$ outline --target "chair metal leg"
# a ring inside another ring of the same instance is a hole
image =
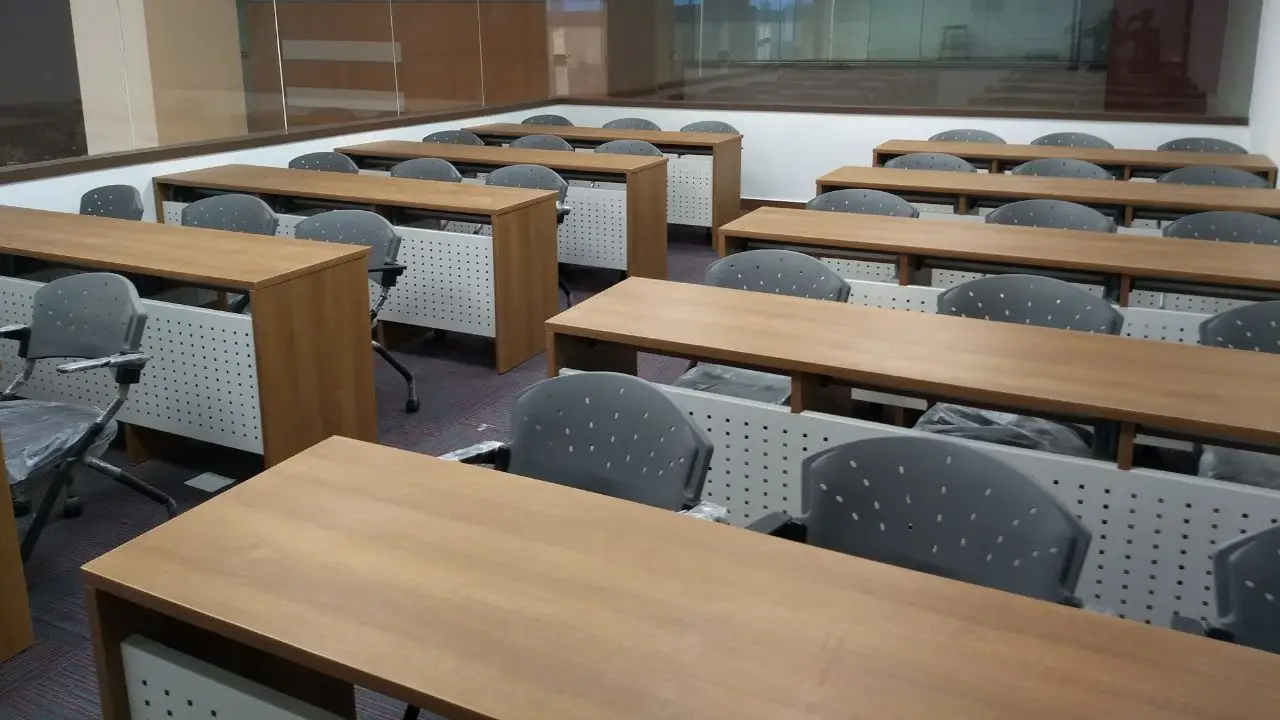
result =
[[[27,493],[18,486],[10,486],[13,516],[16,518],[24,517],[31,512],[31,501]]]
[[[564,293],[568,306],[572,307],[573,301],[572,292],[565,280],[561,277],[558,276],[557,280],[560,291]]]
[[[100,473],[159,504],[164,505],[169,518],[177,517],[178,511],[177,504],[169,495],[122,469],[96,458],[86,457],[82,461],[85,466]]]
[[[22,540],[20,554],[23,562],[27,561],[31,555],[48,520],[53,508],[65,485],[70,475],[72,466],[64,462],[55,472],[50,484],[41,500],[35,516]]]
[[[411,371],[393,356],[388,350],[375,340],[372,344],[375,352],[397,371],[404,379],[408,386],[408,398],[405,405],[405,410],[410,413],[417,412],[420,408],[420,403],[417,395],[416,380]]]
[[[65,496],[63,504],[63,514],[64,518],[72,519],[81,516],[82,512],[82,507],[77,493],[75,489],[75,479],[73,473],[68,478],[65,490]]]
[[[412,705],[408,705],[402,717],[402,720],[418,720],[420,712],[420,709]]]

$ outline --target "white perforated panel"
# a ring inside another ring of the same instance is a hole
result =
[[[1212,315],[1248,304],[1250,301],[1199,295],[1190,295],[1171,293],[1161,293],[1137,289],[1130,294],[1130,306]]]
[[[163,222],[166,224],[181,225],[181,213],[186,204],[177,202],[165,201],[163,204]]]
[[[231,720],[337,720],[340,717],[135,634],[121,643],[121,649],[131,720],[212,720],[216,718]]]
[[[142,381],[131,389],[129,399],[117,416],[120,421],[256,453],[262,453],[261,423],[251,317],[196,307],[144,300],[148,318],[141,349],[153,357],[142,373]],[[68,375],[56,374],[54,360],[40,362],[31,380],[21,391],[24,396],[104,407],[115,397],[116,388],[112,375],[104,370]],[[40,283],[0,277],[0,325],[30,323],[33,296]],[[9,379],[21,367],[16,343],[0,342],[0,360]]]
[[[572,211],[558,230],[558,258],[561,262],[620,270],[627,270],[627,202],[625,188],[621,191],[606,187],[594,188],[572,186],[566,200]]]
[[[488,236],[401,227],[396,228],[402,239],[399,260],[408,268],[393,290],[380,315],[380,319],[423,327],[454,331],[491,337],[495,337],[495,319],[492,240]]]
[[[897,272],[896,265],[888,263],[863,261],[842,258],[820,257],[823,262],[837,272],[843,278],[872,281],[889,282],[896,282]]]
[[[932,313],[936,312],[937,298],[943,291],[939,288],[915,285],[902,286],[892,282],[877,282],[845,278],[851,288],[849,303],[857,305]]]
[[[669,159],[668,168],[668,223],[711,227],[713,220],[712,208],[713,164],[711,156],[682,156]]]
[[[1125,323],[1122,331],[1125,336],[1147,339],[1198,345],[1199,339],[1198,330],[1201,323],[1211,315],[1129,307],[1121,309],[1125,317]]]

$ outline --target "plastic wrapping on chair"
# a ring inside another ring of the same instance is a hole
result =
[[[1272,489],[1280,489],[1280,456],[1243,450],[1213,446],[1204,446],[1199,463],[1199,475],[1207,478]]]
[[[700,364],[684,374],[672,384],[677,387],[772,404],[783,404],[789,400],[791,389],[791,381],[789,377],[751,370],[712,364]]]
[[[694,507],[680,512],[683,515],[711,522],[723,524],[729,524],[727,508],[711,502],[703,501]]]
[[[1080,457],[1092,457],[1092,452],[1079,431],[1068,425],[1039,418],[940,403],[929,409],[913,427],[917,430],[998,444]]]
[[[96,408],[53,402],[33,400],[0,401],[0,437],[3,441],[5,462],[10,484],[20,483],[37,474],[66,454],[100,414]],[[117,428],[115,421],[108,424],[89,451],[89,455],[100,455],[115,436]]]

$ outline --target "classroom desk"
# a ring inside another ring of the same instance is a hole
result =
[[[130,718],[127,678],[119,643],[135,633],[353,719],[353,685],[363,686],[449,717],[496,720],[702,718],[945,718],[983,720],[1080,717],[1194,719],[1207,717],[1270,718],[1280,700],[1280,656],[927,575],[566,487],[335,437],[83,566],[105,720]]]
[[[278,211],[288,213],[298,200],[319,201],[372,210],[399,224],[421,216],[417,214],[491,225],[493,238],[399,228],[403,241],[401,261],[409,266],[381,317],[386,320],[487,335],[495,338],[497,370],[504,373],[543,350],[542,323],[557,310],[555,192],[245,165],[226,165],[154,178],[158,209],[168,202],[188,202],[198,197],[196,191],[225,191],[252,194],[263,198]],[[464,314],[472,304],[484,305],[483,320],[449,325],[449,316]],[[460,285],[469,281],[479,285],[461,299],[438,291],[439,284]],[[453,243],[444,248],[423,247],[436,237]],[[166,222],[177,221],[177,217],[166,209]],[[282,231],[292,232],[292,226],[282,226]]]
[[[451,162],[462,172],[488,173],[505,166],[520,164],[540,165],[554,170],[565,179],[625,184],[625,199],[621,206],[626,219],[619,229],[625,250],[623,270],[634,276],[665,279],[667,255],[667,159],[621,155],[402,141],[381,141],[335,148],[362,168],[384,170],[401,161],[418,158],[437,158]],[[570,187],[570,200],[577,214],[571,214],[564,226],[569,227],[586,211],[572,199],[575,193],[589,195],[602,191]],[[598,243],[603,243],[599,225],[609,225],[607,217],[589,218],[585,230]],[[561,237],[560,261],[586,263],[566,245],[566,238]],[[599,255],[601,248],[586,249],[582,256]]]
[[[1131,467],[1134,433],[1168,434],[1273,448],[1280,445],[1280,415],[1266,399],[1280,394],[1280,364],[1270,355],[892,310],[694,285],[631,278],[548,320],[548,375],[565,368],[636,373],[637,350],[752,368],[792,377],[792,411],[824,410],[830,385],[848,399],[848,387],[1118,425],[1117,461],[1122,468]]]
[[[94,270],[123,272],[169,279],[180,283],[247,293],[251,299],[252,316],[145,300],[149,316],[142,349],[154,356],[118,417],[121,422],[258,452],[270,466],[336,433],[366,440],[377,439],[369,319],[365,247],[287,240],[270,241],[243,234],[0,206],[0,252]],[[44,362],[25,390],[39,398],[104,402],[115,395],[115,385],[105,373],[87,373],[73,381],[61,377]],[[0,278],[6,290],[0,300],[3,324],[30,322],[31,294],[41,284],[15,278]],[[16,343],[2,343],[4,357],[16,359]]]
[[[1280,191],[1272,189],[1219,187],[1034,176],[860,167],[846,166],[828,173],[817,179],[817,194],[844,188],[862,188],[924,196],[955,204],[959,214],[967,214],[979,201],[998,204],[1038,198],[1071,201],[1113,213],[1120,224],[1126,227],[1154,212],[1162,218],[1170,214],[1190,214],[1213,210],[1230,210],[1280,216]]]
[[[664,131],[625,130],[587,127],[546,126],[500,123],[465,128],[481,137],[488,144],[500,144],[526,135],[549,134],[564,138],[576,147],[593,148],[611,140],[626,139],[642,140],[653,144],[665,153],[683,156],[711,156],[710,175],[700,172],[683,158],[668,165],[671,174],[669,213],[669,222],[707,225],[714,229],[740,215],[742,135]],[[709,213],[702,207],[707,199],[710,204]]]
[[[928,220],[782,208],[759,208],[717,230],[716,248],[721,256],[744,249],[749,241],[782,245],[820,254],[822,250],[868,253],[898,265],[898,283],[906,285],[921,281],[919,270],[948,260],[992,264],[1018,271],[1027,268],[1076,271],[1099,275],[1121,305],[1127,305],[1131,290],[1144,288],[1145,283],[1175,282],[1201,288],[1206,294],[1243,289],[1280,292],[1280,253],[1268,246],[976,223],[948,223],[943,226]]]
[[[34,642],[34,638],[24,572],[19,547],[19,538],[11,508],[11,498],[9,484],[3,481],[0,485],[0,663],[16,655]],[[0,449],[0,458],[4,453]]]
[[[1264,177],[1275,188],[1277,169],[1275,163],[1266,155],[1160,151],[1155,150],[1091,148],[943,141],[890,140],[873,149],[872,165],[881,166],[890,159],[912,153],[943,153],[962,158],[976,165],[989,167],[991,172],[998,173],[1023,163],[1039,159],[1077,159],[1093,163],[1111,171],[1124,181],[1136,176],[1158,176],[1179,168],[1200,165],[1214,165],[1238,168]]]

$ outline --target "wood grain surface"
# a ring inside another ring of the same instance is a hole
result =
[[[878,157],[890,157],[913,153],[944,153],[967,159],[1004,161],[1010,163],[1018,163],[1045,158],[1083,160],[1106,167],[1116,167],[1170,169],[1199,165],[1216,165],[1232,167],[1256,173],[1275,173],[1276,165],[1268,156],[1255,154],[1209,153],[1139,149],[1115,149],[940,141],[891,140],[876,146],[873,153]]]

